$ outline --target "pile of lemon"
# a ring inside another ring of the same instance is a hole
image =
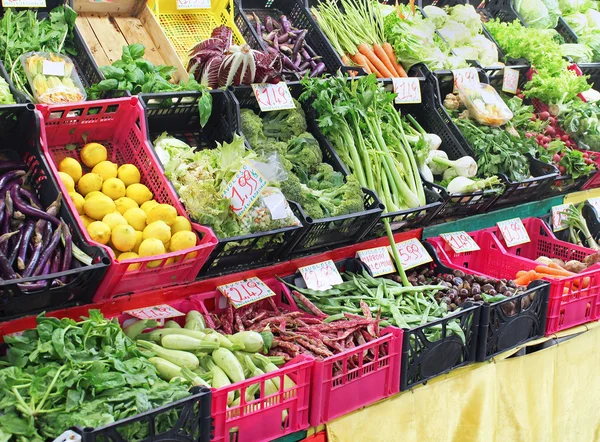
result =
[[[154,256],[187,249],[196,245],[196,236],[189,221],[184,216],[178,216],[176,209],[171,205],[159,203],[153,199],[153,194],[145,185],[140,183],[141,176],[137,167],[132,164],[119,165],[107,160],[108,154],[107,149],[99,143],[87,143],[80,152],[81,162],[92,171],[88,173],[83,173],[82,165],[74,158],[66,157],[58,164],[59,174],[91,238],[98,243],[110,246],[119,261],[141,257]],[[161,260],[149,262],[146,267],[157,267]],[[140,264],[131,264],[129,270],[137,269]]]

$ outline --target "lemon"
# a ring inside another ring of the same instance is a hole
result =
[[[85,228],[87,229],[88,225],[95,221],[93,219],[86,215],[81,215],[80,217],[83,222]]]
[[[117,173],[118,165],[110,161],[102,161],[93,167],[92,172],[98,174],[102,177],[104,181],[110,178],[117,178]]]
[[[92,168],[101,162],[107,160],[107,152],[106,148],[102,145],[98,143],[87,143],[83,148],[80,153],[81,160],[87,167]]]
[[[140,208],[133,208],[126,211],[123,216],[127,221],[135,230],[139,231],[143,231],[146,225],[146,221],[147,217],[146,213]]]
[[[79,215],[83,215],[84,213],[83,208],[85,201],[85,200],[81,194],[74,192],[69,192],[69,196],[70,196],[74,204]]]
[[[174,234],[171,239],[169,246],[169,251],[174,252],[190,248],[196,246],[196,236],[193,232],[185,231],[181,231]]]
[[[114,201],[117,209],[121,214],[123,214],[128,210],[133,208],[137,208],[139,207],[137,203],[130,198],[126,197],[121,197]]]
[[[143,232],[141,231],[135,231],[135,234],[136,242],[133,248],[134,253],[138,253],[140,245],[143,240]]]
[[[155,238],[147,238],[140,244],[138,254],[140,257],[144,257],[160,255],[165,253],[165,248],[163,242]],[[155,260],[157,261],[152,261],[147,264],[147,267],[150,268],[160,265],[161,260]]]
[[[153,238],[158,239],[165,245],[168,243],[171,237],[170,227],[163,221],[159,220],[147,225],[143,231],[143,239]]]
[[[122,180],[125,184],[126,187],[132,184],[139,183],[141,178],[140,172],[136,166],[132,164],[122,164],[118,169],[118,178]]]
[[[171,231],[173,235],[178,232],[183,231],[192,231],[192,227],[190,222],[188,219],[183,216],[177,216],[174,223],[171,226]]]
[[[60,178],[69,193],[75,191],[75,183],[72,177],[68,174],[64,172],[58,172]]]
[[[94,196],[86,200],[84,206],[84,211],[86,215],[96,220],[102,220],[106,215],[114,212],[116,208],[114,202],[108,197],[104,195],[97,195],[99,196]]]
[[[153,195],[150,191],[145,185],[138,183],[134,183],[127,187],[126,192],[126,196],[132,199],[139,205],[143,204],[143,203],[152,199]]]
[[[103,182],[102,188],[102,192],[114,200],[118,199],[125,196],[126,191],[125,186],[122,181],[117,178],[110,178]]]
[[[66,157],[59,163],[58,170],[69,175],[73,180],[76,184],[82,175],[82,169],[80,164],[74,158]]]
[[[114,247],[118,250],[122,252],[128,252],[132,250],[135,245],[136,237],[134,228],[128,225],[119,225],[112,229],[111,238],[112,243]]]
[[[175,221],[177,217],[177,212],[175,208],[167,204],[158,204],[149,211],[147,216],[147,224],[157,221],[164,221],[170,227]]]
[[[107,196],[100,191],[91,191],[93,192],[89,192],[86,196],[85,194],[85,200],[87,200],[92,197],[95,196]]]
[[[100,191],[102,187],[103,180],[101,176],[97,174],[93,173],[87,173],[81,177],[79,181],[77,186],[80,194],[84,196],[93,191]]]
[[[107,214],[102,218],[102,222],[103,222],[108,225],[112,229],[110,230],[114,229],[119,225],[128,225],[128,224],[125,218],[117,211],[115,211],[115,212]]]
[[[147,215],[150,211],[150,210],[159,204],[158,202],[154,200],[149,200],[151,201],[147,201],[140,205],[140,207]]]
[[[134,252],[127,252],[120,254],[117,261],[121,262],[127,260],[135,259],[140,258],[138,254]],[[127,271],[137,270],[140,266],[139,262],[134,264],[130,264],[128,267]]]
[[[103,222],[99,221],[94,221],[87,226],[87,230],[92,240],[105,245],[108,244],[111,237],[111,230],[109,226]]]

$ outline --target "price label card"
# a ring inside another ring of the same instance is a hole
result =
[[[245,163],[242,167],[227,185],[221,196],[230,199],[231,203],[230,207],[235,214],[240,218],[242,218],[258,198],[263,190],[267,185],[267,180],[249,163]]]
[[[520,244],[529,243],[531,240],[520,218],[516,218],[498,222],[497,225],[501,232],[505,242],[508,247],[512,247]]]
[[[55,62],[47,60],[43,60],[43,75],[58,76],[64,76],[65,72],[65,62]]]
[[[568,228],[568,226],[566,223],[567,215],[566,211],[571,204],[563,204],[556,206],[552,207],[552,227],[555,232],[564,230]]]
[[[404,269],[407,270],[432,261],[433,260],[427,251],[418,239],[414,238],[400,243],[396,243],[396,247],[399,253],[401,263]],[[388,246],[390,253],[392,247]]]
[[[251,84],[260,108],[262,112],[290,109],[295,109],[295,105],[287,84],[284,82],[280,82],[276,84],[269,84],[265,83],[259,84]]]
[[[256,277],[253,277],[248,279],[234,282],[229,284],[222,285],[217,287],[220,292],[231,301],[235,308],[238,308],[275,295],[275,293],[260,279]]]
[[[46,7],[46,0],[2,0],[2,6],[7,8],[12,7],[27,7],[31,8]]]
[[[515,94],[517,93],[519,77],[519,73],[517,70],[506,67],[504,69],[503,76],[502,91],[510,93]]]
[[[445,241],[453,250],[456,253],[462,253],[480,250],[480,248],[476,242],[467,233],[463,231],[458,231],[460,232],[444,233],[440,235]]]
[[[341,284],[343,281],[333,261],[329,260],[323,262],[299,268],[299,270],[308,288],[312,290],[327,290],[338,284]]]
[[[374,276],[380,276],[392,273],[394,273],[396,270],[389,253],[388,248],[382,246],[380,247],[358,251],[356,256],[369,268]]]
[[[597,198],[591,198],[586,201],[596,210],[596,211],[599,216],[600,214],[600,197],[595,197]]]
[[[468,68],[465,68],[453,70],[452,71],[454,78],[454,87],[453,92],[457,92],[457,86],[460,85],[468,86],[469,85],[473,86],[479,83],[479,77],[476,69],[472,67]]]
[[[393,78],[393,89],[396,94],[395,103],[400,104],[416,104],[422,102],[419,78]]]
[[[178,10],[187,9],[207,9],[211,8],[211,0],[176,0],[176,7]]]
[[[128,314],[136,318],[141,319],[163,319],[175,317],[184,316],[185,314],[166,304],[162,304],[143,308],[126,311],[124,313]]]

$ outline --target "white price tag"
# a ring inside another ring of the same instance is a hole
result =
[[[2,0],[2,6],[7,8],[14,7],[26,7],[31,8],[46,7],[46,0]]]
[[[600,214],[600,197],[595,197],[597,198],[591,198],[586,201],[596,210],[596,211],[599,216]]]
[[[561,231],[566,229],[569,227],[566,223],[567,216],[566,209],[572,204],[563,204],[556,206],[552,207],[552,227],[554,232]]]
[[[222,194],[223,197],[230,199],[231,203],[230,207],[235,214],[240,218],[242,218],[258,198],[262,191],[267,185],[267,181],[250,163],[246,162],[227,185]]]
[[[416,104],[422,102],[420,83],[418,78],[410,77],[405,78],[393,78],[393,89],[396,94],[395,103],[398,104]]]
[[[440,235],[445,241],[453,250],[456,253],[462,253],[481,250],[480,248],[473,238],[464,231],[458,231],[460,232],[444,233]]]
[[[265,112],[270,111],[290,109],[295,109],[295,105],[287,84],[284,82],[280,82],[276,84],[260,83],[262,84],[251,84],[261,111]]]
[[[388,248],[384,247],[379,247],[375,248],[362,250],[357,252],[357,257],[370,269],[373,276],[380,276],[396,272],[396,270],[389,253]]]
[[[314,290],[326,290],[338,284],[341,284],[343,281],[333,261],[329,260],[323,262],[299,268],[299,270],[306,284],[307,288]]]
[[[412,237],[412,239],[398,243],[396,245],[400,258],[401,263],[404,270],[407,270],[432,261],[433,260],[427,251],[418,239]],[[391,248],[389,245],[388,247],[391,253]]]
[[[164,304],[160,305],[151,306],[127,311],[123,312],[141,320],[146,319],[163,319],[175,317],[184,316],[185,314],[168,305]]]
[[[453,70],[452,71],[454,78],[454,87],[453,92],[457,92],[457,86],[460,85],[469,86],[467,85],[473,86],[479,83],[479,76],[476,68],[471,67],[469,68],[465,68]]]
[[[510,93],[515,94],[517,93],[519,77],[519,71],[507,67],[504,68],[503,76],[502,91]]]
[[[248,279],[234,282],[216,287],[221,293],[231,301],[235,308],[238,308],[275,295],[275,294],[263,281],[256,277],[253,277]]]
[[[64,76],[65,72],[65,62],[55,62],[47,60],[43,60],[43,75],[56,76]]]
[[[211,8],[211,0],[176,0],[176,7],[178,10],[187,9],[207,9]]]
[[[498,222],[497,225],[501,232],[505,242],[508,247],[512,247],[518,245],[531,242],[531,240],[520,218],[515,218],[507,220]]]

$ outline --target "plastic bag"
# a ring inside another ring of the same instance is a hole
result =
[[[513,118],[513,114],[494,88],[488,84],[482,83],[474,84],[458,84],[457,88],[460,99],[464,103],[468,110],[471,118],[483,125],[492,126],[500,126],[505,124]]]
[[[301,223],[294,214],[283,194],[278,188],[272,187],[266,187],[261,193],[259,197],[240,221],[243,227],[253,233],[261,232],[280,229],[288,227],[301,226]]]
[[[35,99],[40,103],[51,104],[72,103],[85,101],[87,97],[85,90],[70,58],[61,54],[42,52],[29,52],[21,56],[21,61]]]

